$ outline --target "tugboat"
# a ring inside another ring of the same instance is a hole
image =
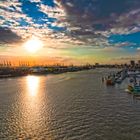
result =
[[[111,86],[115,85],[115,77],[113,76],[108,76],[107,81],[106,79],[106,84],[107,86]]]

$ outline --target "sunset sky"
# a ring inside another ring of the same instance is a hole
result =
[[[71,63],[79,64],[90,63],[122,63],[127,62],[131,59],[137,60],[140,59],[140,0],[0,0],[0,58],[8,58],[12,59],[20,56],[29,58],[33,57],[39,60],[43,59],[54,62]],[[35,45],[41,43],[41,47],[34,52]],[[33,51],[25,47],[30,47],[30,45],[34,48]]]

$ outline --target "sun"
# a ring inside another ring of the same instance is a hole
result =
[[[30,53],[35,53],[40,50],[43,46],[43,42],[38,38],[37,37],[34,37],[30,38],[26,43],[25,41],[24,47],[26,50],[27,51]]]

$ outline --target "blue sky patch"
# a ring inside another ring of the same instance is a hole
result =
[[[134,49],[139,47],[140,45],[140,32],[136,32],[136,33],[129,34],[125,35],[126,34],[120,35],[122,34],[114,34],[109,37],[108,40],[110,44],[124,43],[128,43],[127,42],[133,45],[123,47],[126,48],[134,48]]]
[[[46,5],[51,7],[55,7],[56,6],[54,2],[54,0],[42,0],[42,3]]]
[[[22,7],[21,7],[24,14],[28,15],[27,16],[32,18],[32,20],[34,23],[39,25],[39,27],[43,27],[44,24],[46,24],[49,26],[47,27],[55,31],[60,31],[63,29],[60,27],[56,27],[58,26],[53,27],[50,23],[53,23],[57,21],[57,19],[52,17],[47,17],[49,16],[41,11],[40,10],[39,5],[40,7],[40,3],[36,2],[24,1],[21,0],[22,4]],[[46,0],[42,1],[42,3],[47,5],[53,7],[55,6],[54,1],[50,0]],[[23,24],[24,25],[27,23],[23,21],[19,23]]]
[[[108,38],[110,43],[114,44],[115,43],[129,42],[133,43],[140,44],[140,32],[138,32],[134,33],[125,35],[123,34],[124,35],[118,34],[114,34],[112,35]]]

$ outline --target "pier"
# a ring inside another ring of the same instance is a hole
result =
[[[121,71],[114,73],[116,74],[110,74],[106,79],[106,81],[107,85],[111,85],[120,84],[126,79],[124,78],[130,77],[137,76],[135,77],[140,77],[140,71],[132,71],[128,69],[124,69],[120,70]]]

